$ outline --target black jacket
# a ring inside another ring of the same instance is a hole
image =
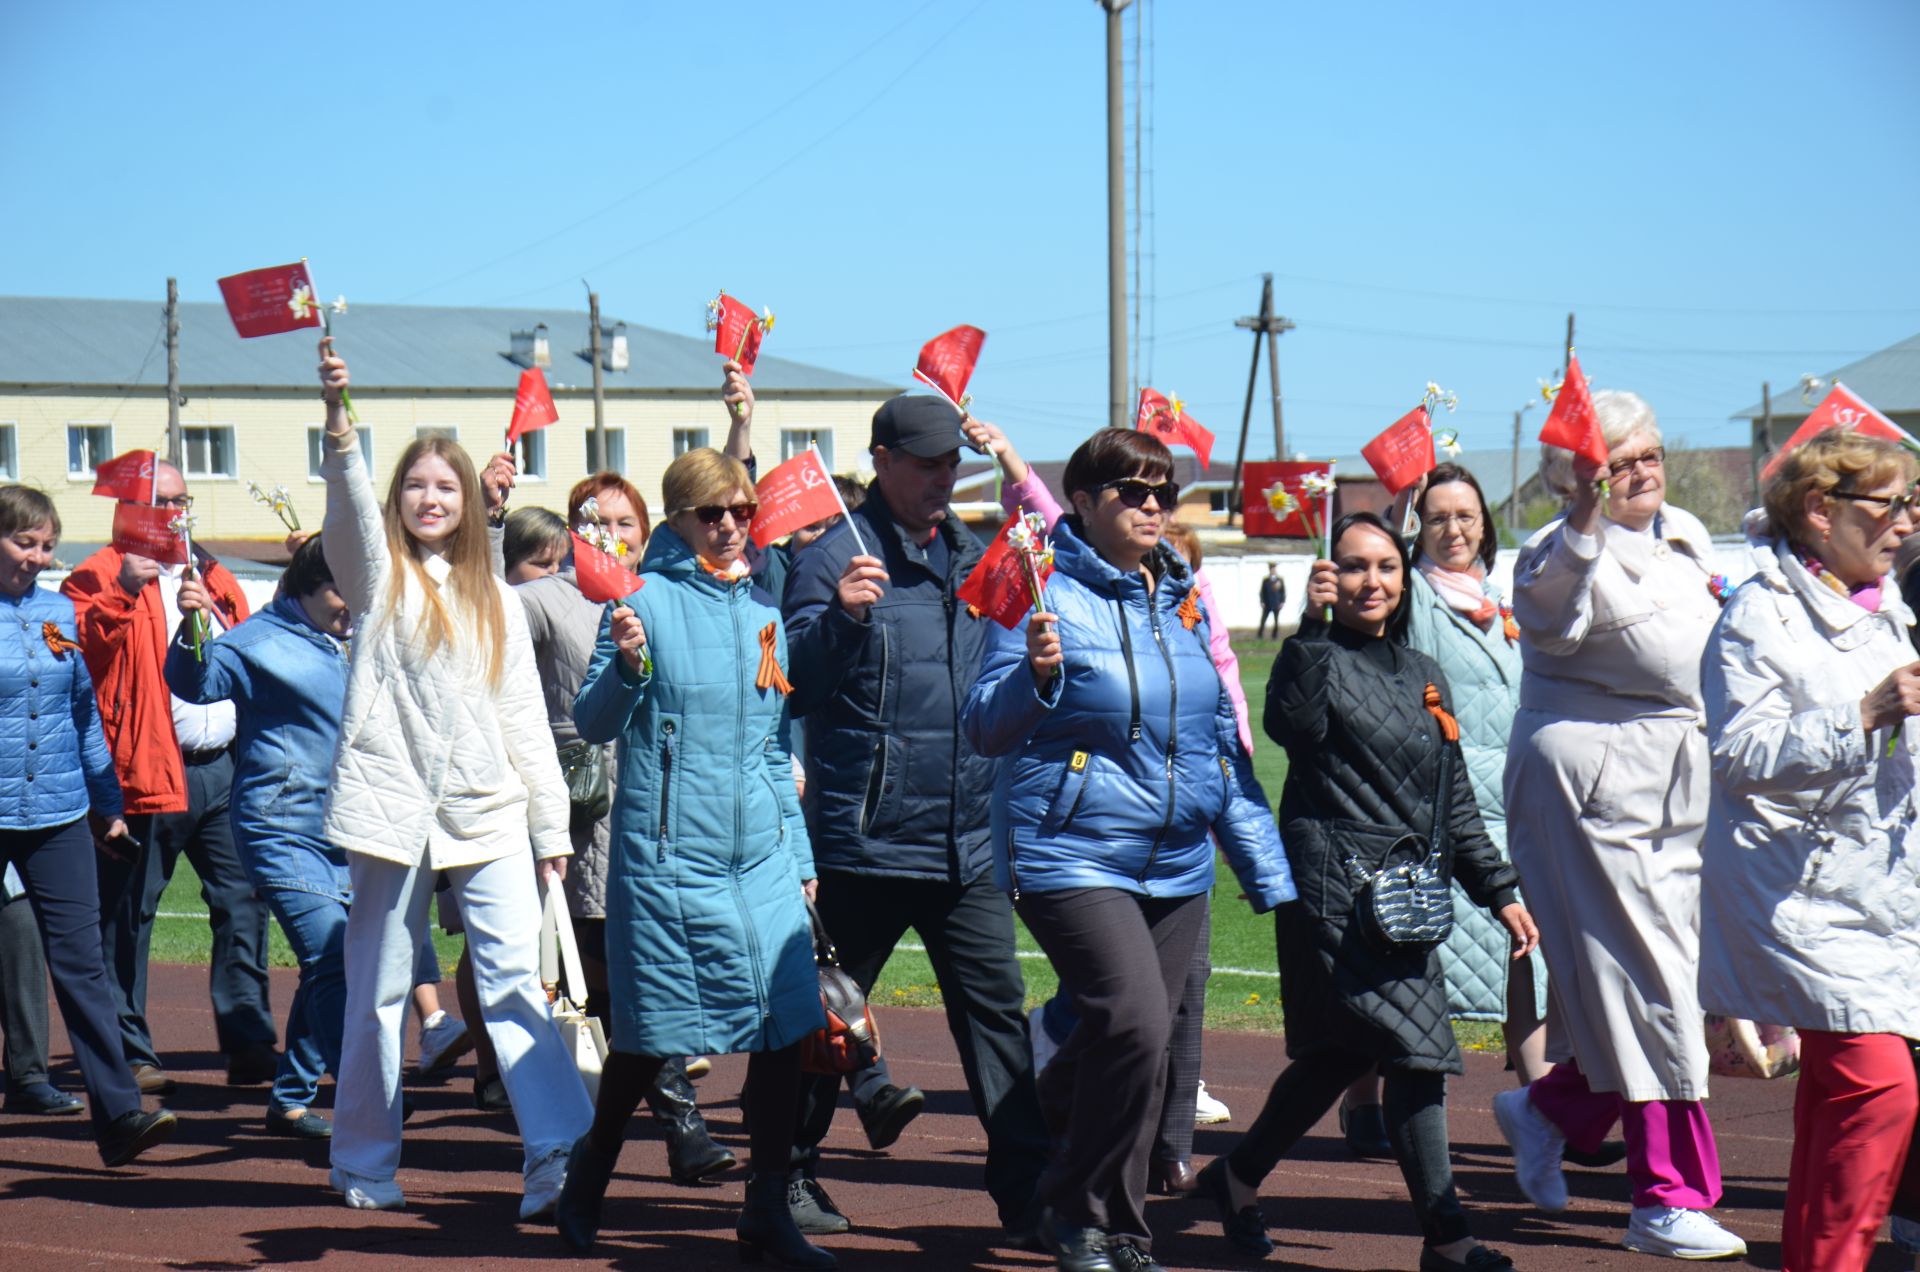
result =
[[[805,730],[806,788],[804,802],[818,869],[969,884],[990,868],[988,817],[995,762],[978,755],[960,733],[959,714],[978,672],[989,619],[974,617],[954,595],[985,551],[973,534],[950,515],[938,528],[949,552],[945,576],[934,573],[924,548],[912,542],[894,519],[877,484],[851,516],[870,554],[882,559],[890,579],[866,620],[851,618],[836,600],[837,583],[857,550],[848,521],[836,526],[793,560],[783,601],[794,690],[788,703]]]
[[[1310,619],[1281,649],[1267,690],[1264,729],[1289,752],[1289,769],[1280,804],[1282,835],[1300,899],[1278,910],[1278,942],[1289,1055],[1332,1046],[1372,1055],[1391,1068],[1461,1073],[1463,1064],[1450,1025],[1444,982],[1435,952],[1382,953],[1366,941],[1353,920],[1355,888],[1345,860],[1347,846],[1409,833],[1425,838],[1433,829],[1435,784],[1443,740],[1440,723],[1423,702],[1428,683],[1439,688],[1443,709],[1452,710],[1446,683],[1436,663],[1420,652]],[[1495,911],[1515,900],[1518,875],[1498,854],[1482,825],[1464,761],[1454,745],[1451,767],[1451,852],[1446,864],[1474,902]]]

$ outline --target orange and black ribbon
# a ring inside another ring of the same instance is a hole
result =
[[[791,695],[792,686],[781,669],[777,655],[777,625],[770,621],[759,633],[761,656],[755,684],[761,690],[773,688],[783,695]]]
[[[1198,604],[1199,590],[1196,584],[1190,590],[1175,612],[1187,630],[1192,631],[1203,617]]]
[[[1440,693],[1436,686],[1429,681],[1424,690],[1424,705],[1439,723],[1445,740],[1449,742],[1457,742],[1460,736],[1459,727],[1456,719],[1444,709]]]
[[[79,652],[80,646],[75,642],[65,637],[56,623],[50,620],[43,622],[42,635],[49,649],[57,659],[71,652]]]

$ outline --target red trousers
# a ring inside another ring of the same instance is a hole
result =
[[[1794,1141],[1782,1236],[1782,1272],[1862,1272],[1867,1266],[1899,1181],[1920,1104],[1914,1063],[1907,1040],[1896,1035],[1838,1033],[1802,1030],[1801,1070],[1794,1110]]]

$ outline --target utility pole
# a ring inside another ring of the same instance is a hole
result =
[[[1121,13],[1132,0],[1098,0],[1106,14],[1107,100],[1109,330],[1110,352],[1109,381],[1111,427],[1124,428],[1129,424],[1126,300],[1124,131]]]
[[[1762,382],[1762,434],[1751,447],[1750,463],[1752,472],[1752,484],[1753,506],[1759,506],[1760,471],[1762,454],[1772,451],[1772,414],[1770,390],[1770,382]]]
[[[1242,477],[1249,431],[1254,390],[1257,379],[1263,333],[1255,329],[1253,336],[1252,356],[1239,438],[1228,500],[1227,528],[1233,527],[1235,515],[1242,511],[1241,500]],[[1271,310],[1271,275],[1266,275],[1263,286],[1262,312]],[[1247,326],[1247,320],[1239,320],[1235,326]]]
[[[1563,378],[1570,363],[1567,360],[1574,348],[1575,324],[1575,315],[1570,311],[1567,317],[1566,338],[1563,355],[1562,370]]]
[[[1284,435],[1283,413],[1278,363],[1277,336],[1296,327],[1294,322],[1273,312],[1272,273],[1264,274],[1259,315],[1236,320],[1236,326],[1249,329],[1266,337],[1274,434],[1274,458],[1283,461],[1287,454]]]
[[[183,445],[179,412],[180,406],[180,385],[178,295],[177,278],[169,277],[167,281],[167,299],[165,313],[165,330],[167,349],[167,411],[168,415],[167,444],[168,463],[183,469],[182,458]]]
[[[595,449],[597,453],[597,469],[607,469],[611,467],[604,416],[604,396],[601,345],[601,322],[598,296],[583,279],[583,286],[587,287],[590,319],[589,350],[591,358]]]
[[[1521,482],[1521,466],[1522,420],[1526,407],[1514,410],[1513,421],[1511,467],[1508,507],[1508,523],[1511,528],[1518,532],[1522,524],[1520,492]]]

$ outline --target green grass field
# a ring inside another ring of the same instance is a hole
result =
[[[1212,1028],[1277,1032],[1282,1028],[1272,919],[1252,914],[1225,862],[1217,862],[1211,953],[1215,970],[1208,987],[1207,1024]],[[1241,636],[1234,641],[1256,731],[1255,769],[1272,803],[1277,800],[1286,769],[1286,755],[1258,732],[1267,677],[1280,642]],[[937,1006],[942,1001],[928,959],[919,951],[902,949],[890,960],[871,999],[877,1005]],[[210,954],[210,933],[201,918],[161,918],[155,927],[152,958],[162,962],[204,963]],[[1052,996],[1058,980],[1024,926],[1016,926],[1030,1006]],[[205,913],[197,878],[183,859],[161,905],[162,913]],[[1498,1026],[1462,1021],[1455,1026],[1464,1047],[1498,1050],[1500,1042]],[[271,934],[271,956],[274,966],[294,966],[290,950],[276,924]],[[449,974],[459,952],[460,940],[435,932],[435,940]]]

